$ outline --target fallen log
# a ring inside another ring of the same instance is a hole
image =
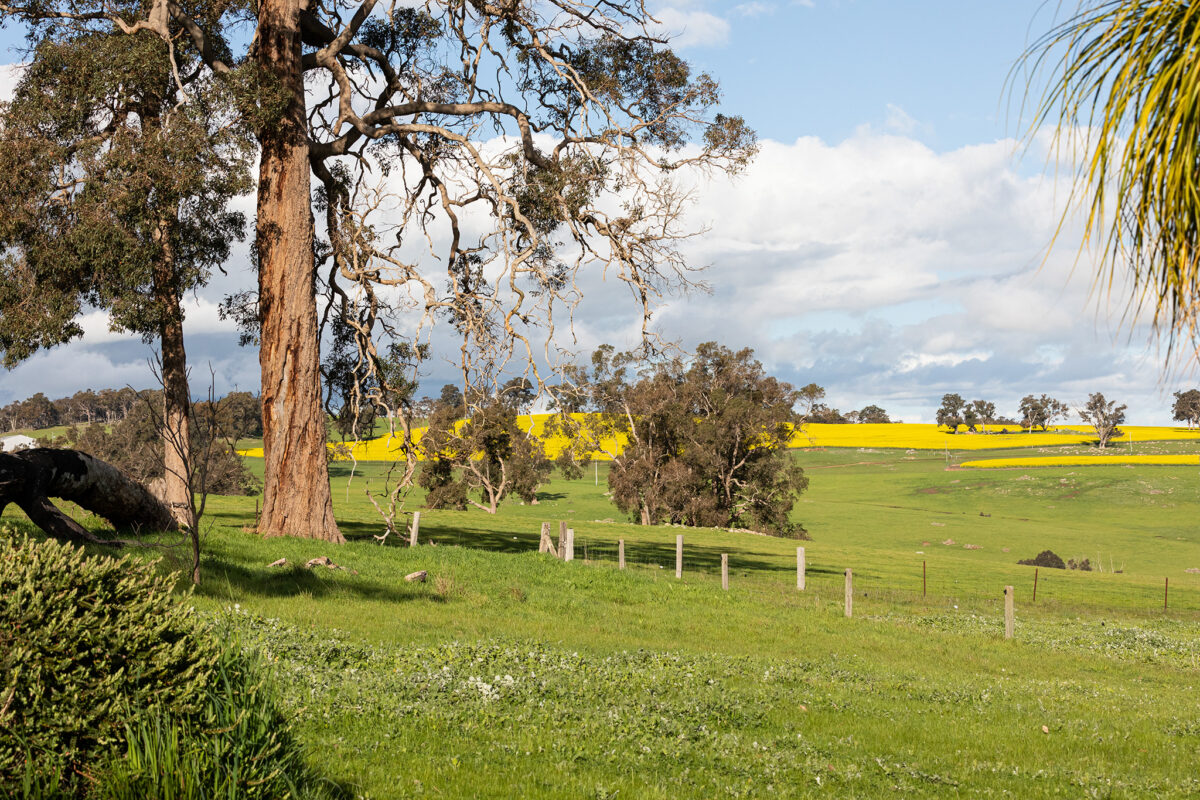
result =
[[[65,514],[50,501],[51,497],[70,501],[106,519],[118,530],[170,531],[178,529],[178,523],[169,509],[145,487],[115,467],[84,452],[66,449],[37,448],[10,453],[0,453],[0,514],[10,502],[20,507],[38,527],[54,538],[79,543],[85,542],[120,546],[121,541],[101,539]]]

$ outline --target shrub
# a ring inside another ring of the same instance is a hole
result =
[[[178,799],[205,797],[253,798],[316,797],[329,794],[311,782],[263,665],[225,632],[197,621],[194,611],[170,591],[175,577],[157,573],[156,562],[86,556],[82,550],[50,540],[41,543],[0,530],[0,796]]]
[[[1032,559],[1026,559],[1018,561],[1018,564],[1059,569],[1066,569],[1066,565],[1062,559],[1051,550],[1044,550]]]
[[[190,608],[171,597],[172,577],[156,574],[155,563],[139,563],[130,558],[86,557],[82,550],[50,540],[38,543],[27,537],[17,539],[7,530],[0,532],[0,710],[0,787],[25,778],[32,767],[36,773],[57,774],[64,783],[95,755],[109,751],[121,741],[132,709],[154,706],[181,716],[195,715],[202,707],[203,687],[218,662],[220,648],[215,640],[198,635]]]
[[[1083,571],[1091,571],[1092,567],[1088,558],[1084,558],[1080,560],[1069,559],[1067,565],[1069,569]]]

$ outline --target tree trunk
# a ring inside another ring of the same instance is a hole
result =
[[[258,250],[264,464],[264,501],[258,531],[265,536],[289,535],[338,542],[344,541],[333,517],[326,457],[326,426],[320,400],[319,363],[313,253],[314,231],[310,203],[310,169],[307,143],[298,0],[264,0],[259,4],[256,58],[268,74],[276,76],[291,98],[281,119],[257,132],[261,148],[256,231]]]
[[[71,501],[105,518],[117,528],[153,531],[176,530],[178,526],[170,510],[147,489],[113,466],[80,451],[38,448],[12,454],[0,453],[0,513],[8,503],[15,503],[44,531],[55,538],[82,543],[120,544],[112,541],[100,539],[56,508],[47,498],[56,497]]]
[[[163,499],[180,526],[194,527],[192,508],[190,418],[190,397],[179,294],[176,287],[174,252],[170,236],[171,221],[164,220],[159,226],[157,235],[161,242],[162,256],[154,271],[155,293],[161,307],[160,334],[163,399]]]

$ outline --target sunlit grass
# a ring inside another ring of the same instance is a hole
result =
[[[420,547],[377,545],[385,523],[364,494],[385,484],[385,463],[331,464],[335,511],[348,545],[253,535],[254,497],[212,497],[204,526],[203,583],[190,600],[205,614],[239,605],[248,636],[266,650],[315,767],[370,797],[677,798],[747,797],[1066,796],[1166,797],[1195,795],[1200,637],[1200,471],[1193,466],[1103,466],[969,472],[945,468],[968,453],[830,447],[795,452],[811,483],[794,510],[813,538],[802,543],[738,531],[631,525],[605,496],[608,465],[600,462],[582,481],[554,480],[539,491],[538,504],[505,503],[498,513],[423,509],[419,490],[406,499],[400,529],[421,509]],[[537,553],[540,524],[562,520],[576,531],[576,561],[568,564]],[[1094,571],[1040,569],[1018,563],[1048,548]],[[1016,640],[1003,640],[1003,587],[1012,585],[1017,599]],[[854,571],[854,618],[842,615],[845,568]],[[807,588],[795,588],[796,546],[807,548]],[[674,578],[674,542],[681,533],[685,540],[684,578]],[[324,555],[346,569],[304,569],[303,564]],[[720,554],[729,554],[730,590],[720,589]],[[1145,448],[1174,452],[1194,445],[1170,442]],[[615,565],[620,540],[624,538],[628,570]],[[424,584],[403,579],[416,570],[428,571]]]
[[[1026,467],[1128,465],[1161,466],[1200,465],[1200,455],[1095,455],[1081,454],[1079,455],[989,459],[966,461],[957,466],[968,468],[1022,468]]]

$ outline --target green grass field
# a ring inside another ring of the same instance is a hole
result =
[[[298,540],[264,540],[242,530],[253,523],[255,498],[210,497],[205,533],[204,582],[192,600],[205,613],[232,614],[250,642],[267,651],[315,766],[357,795],[379,798],[436,797],[632,798],[956,796],[1157,797],[1200,793],[1200,695],[1200,573],[1200,475],[1195,467],[1081,467],[975,471],[946,467],[976,454],[831,449],[796,453],[812,483],[794,511],[813,539],[802,543],[739,532],[628,525],[604,496],[604,465],[580,482],[551,482],[535,506],[505,505],[499,513],[421,511],[421,547],[375,542],[384,525],[364,493],[383,488],[384,466],[334,464],[334,508],[350,543],[342,547]],[[560,520],[575,528],[577,561],[564,563],[536,554],[540,522]],[[1047,548],[1105,571],[1040,570],[1033,602],[1034,568],[1016,564]],[[1014,641],[1003,639],[1003,586],[1014,585],[1018,619]],[[282,556],[294,565],[325,554],[346,570],[267,567]],[[843,617],[844,569],[854,571],[854,618]],[[796,591],[796,545],[807,548],[807,589]],[[684,579],[674,578],[674,541],[685,538]],[[720,590],[719,565],[721,552],[730,554],[730,592]],[[629,570],[616,569],[617,540],[625,538]],[[430,574],[426,583],[405,583],[403,575],[422,568]],[[1172,443],[1168,452],[1195,452],[1196,444]],[[996,458],[1034,454],[1027,450],[988,453]]]

